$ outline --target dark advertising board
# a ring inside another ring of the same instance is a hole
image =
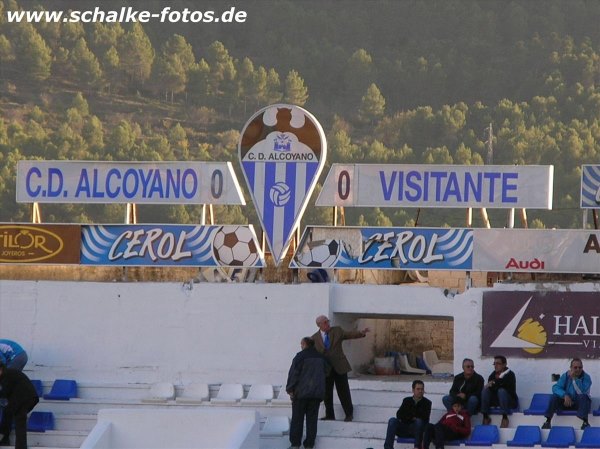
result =
[[[0,224],[0,263],[71,264],[79,264],[80,260],[81,234],[81,227],[77,225],[22,224]]]
[[[600,299],[600,292],[558,292],[505,291],[501,292],[486,292],[483,296],[482,319],[482,355],[489,356],[500,354],[510,357],[535,358],[598,358],[600,354],[600,336],[598,307]]]

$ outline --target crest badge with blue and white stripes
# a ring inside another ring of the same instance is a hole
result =
[[[298,226],[324,165],[326,157],[326,140],[322,127],[313,115],[298,106],[283,104],[277,104],[261,109],[248,120],[242,132],[239,145],[239,157],[243,172],[275,263],[277,266],[285,255],[294,233]]]

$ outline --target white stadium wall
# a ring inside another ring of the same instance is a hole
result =
[[[300,338],[315,331],[314,318],[328,310],[328,284],[306,284],[291,286],[279,284],[228,284],[41,282],[0,281],[0,335],[20,342],[29,351],[30,361],[27,367],[38,378],[51,380],[57,377],[73,377],[80,380],[102,382],[148,382],[167,381],[186,384],[192,381],[253,383],[261,380],[280,384],[285,380],[292,355],[300,350]]]
[[[31,356],[26,371],[36,378],[47,380],[63,377],[98,383],[145,383],[168,381],[178,384],[197,382],[284,383],[292,356],[298,351],[300,339],[317,331],[314,320],[318,314],[328,314],[335,323],[347,328],[371,327],[372,331],[367,338],[344,343],[346,351],[355,369],[372,362],[377,334],[385,331],[382,320],[397,318],[450,318],[454,320],[454,370],[459,372],[462,358],[469,357],[475,360],[476,370],[486,377],[492,370],[491,358],[481,356],[482,295],[485,290],[541,290],[600,291],[600,284],[546,285],[497,284],[493,289],[471,289],[460,295],[445,295],[441,289],[432,287],[331,284],[302,284],[128,283],[0,281],[0,337],[13,339],[23,344]],[[556,359],[509,358],[509,365],[517,374],[519,394],[526,399],[535,391],[549,391],[551,383],[550,374],[564,372],[569,361]],[[599,372],[600,361],[587,359],[584,367],[593,375]],[[592,395],[599,396],[598,386],[593,386]]]

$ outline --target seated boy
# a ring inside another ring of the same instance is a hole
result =
[[[471,424],[470,417],[467,411],[463,409],[461,399],[457,397],[453,401],[452,406],[452,410],[443,415],[437,424],[429,426],[428,433],[428,437],[425,442],[425,449],[429,448],[429,443],[432,439],[436,449],[444,449],[444,442],[459,439],[465,439],[470,435],[471,429]]]

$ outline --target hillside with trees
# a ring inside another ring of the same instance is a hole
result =
[[[8,23],[6,12],[21,9],[94,9],[98,2],[0,0],[0,221],[30,221],[29,205],[15,203],[15,168],[21,158],[124,161],[232,160],[242,181],[237,155],[238,135],[248,117],[259,108],[279,101],[306,107],[322,122],[329,140],[328,163],[529,164],[554,165],[554,211],[528,211],[530,228],[581,228],[579,203],[580,167],[600,160],[600,3],[581,1],[510,2],[453,0],[410,1],[378,0],[372,2],[334,1],[250,0],[226,4],[247,11],[247,22],[238,24],[148,23]],[[41,217],[47,222],[123,222],[123,205],[44,204]],[[347,225],[413,226],[418,213],[415,209],[347,209]],[[140,222],[199,223],[200,206],[143,206],[138,209]],[[464,226],[464,210],[428,210],[419,212],[419,226]],[[217,207],[219,223],[259,223],[250,201],[248,207]],[[331,224],[332,210],[309,206],[303,224]],[[193,2],[181,0],[167,3],[174,9],[224,9],[223,2]],[[506,211],[489,211],[494,228],[506,226]],[[103,1],[104,11],[130,5],[142,9],[140,2]],[[147,1],[142,8],[158,12],[167,2]],[[493,156],[489,158],[487,142],[490,123],[493,130]]]

